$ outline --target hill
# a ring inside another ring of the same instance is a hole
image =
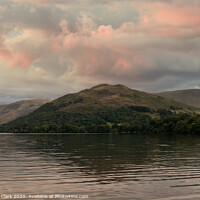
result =
[[[187,90],[184,90],[170,91],[159,93],[156,94],[165,98],[171,99],[175,101],[176,101],[192,106],[199,107],[200,109],[200,89],[191,89]]]
[[[115,108],[125,106],[142,106],[147,107],[153,109],[166,109],[170,110],[173,106],[177,110],[191,111],[191,109],[195,110],[196,109],[187,105],[158,96],[153,94],[135,90],[133,90],[123,85],[114,85],[103,84],[73,94],[68,94],[64,96],[53,101],[52,102],[53,105],[59,107],[58,111],[75,112],[84,112],[93,111],[91,112],[97,111],[103,107]]]
[[[0,105],[0,124],[6,123],[15,119],[19,117],[25,116],[26,115],[32,112],[43,105],[44,104],[50,101],[46,100],[22,100],[24,101],[20,101],[13,103],[5,105]]]
[[[103,84],[72,94],[68,94],[42,106],[32,113],[24,117],[19,118],[0,127],[0,132],[109,132],[110,129],[115,130],[121,129],[128,124],[132,124],[135,128],[134,130],[138,129],[148,123],[152,119],[156,119],[161,117],[178,113],[188,113],[199,112],[199,109],[186,105],[152,94],[131,89],[122,85],[113,85]]]

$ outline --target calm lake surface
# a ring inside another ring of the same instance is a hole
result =
[[[18,135],[14,134],[0,134],[0,194],[62,194],[89,195],[89,199],[100,199],[121,200],[125,199],[138,200],[179,200],[200,199],[200,136],[144,135],[90,134],[31,134],[27,135],[23,134]]]

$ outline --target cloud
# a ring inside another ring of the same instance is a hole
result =
[[[55,96],[79,90],[102,82],[113,83],[121,83],[137,89],[156,92],[162,90],[187,88],[200,85],[199,79],[200,53],[200,3],[194,0],[188,1],[171,0],[167,1],[156,0],[124,1],[110,1],[78,0],[71,1],[53,0],[34,1],[28,0],[2,0],[0,4],[0,21],[1,25],[0,34],[0,69],[1,83],[0,93],[8,95],[32,96],[40,98]]]

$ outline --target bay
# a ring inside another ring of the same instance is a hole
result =
[[[200,199],[200,137],[196,135],[164,135],[142,134],[138,135],[108,134],[0,134],[0,194],[43,194],[88,195],[90,199],[112,199],[119,200],[123,199],[150,200],[177,200]]]

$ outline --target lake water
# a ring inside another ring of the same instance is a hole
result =
[[[23,134],[18,135],[12,134],[0,134],[0,194],[22,194],[26,195],[33,194],[37,195],[41,194],[87,195],[93,200],[99,199],[120,200],[128,199],[133,200],[179,200],[200,199],[200,136],[168,135],[144,135],[90,134],[31,134],[27,135]]]

